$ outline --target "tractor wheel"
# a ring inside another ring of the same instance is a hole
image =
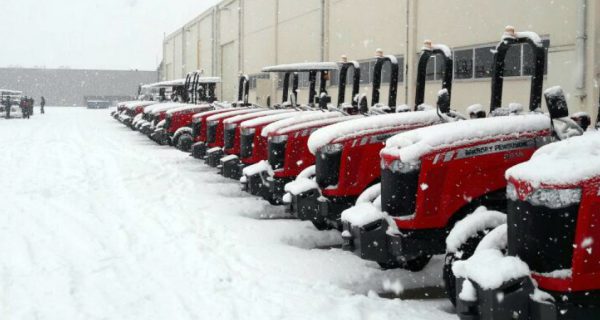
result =
[[[331,230],[333,228],[326,222],[328,221],[320,220],[311,220],[312,224],[316,227],[315,228],[321,231]]]
[[[402,268],[406,269],[407,270],[415,272],[423,270],[427,265],[431,259],[432,255],[423,255],[411,260],[407,261],[402,264]]]
[[[470,257],[474,254],[476,248],[479,243],[483,238],[487,232],[478,232],[477,235],[472,236],[469,240],[462,244],[458,249],[457,253],[447,253],[445,259],[443,269],[443,279],[446,291],[449,298],[452,304],[456,307],[456,278],[452,270],[454,262],[468,259]]]
[[[177,137],[174,137],[174,144],[177,148],[178,149],[185,152],[189,152],[193,143],[193,137],[188,133],[184,133]]]
[[[391,262],[377,262],[378,264],[383,270],[396,269],[401,267],[401,265],[399,262],[395,261]]]

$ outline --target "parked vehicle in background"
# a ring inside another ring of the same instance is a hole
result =
[[[111,106],[111,102],[106,100],[88,100],[87,103],[87,108],[90,109],[107,109]]]

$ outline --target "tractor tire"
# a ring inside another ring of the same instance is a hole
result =
[[[182,133],[175,141],[175,137],[174,140],[174,144],[176,147],[178,149],[185,152],[190,152],[193,142],[193,138],[191,134],[187,133]]]
[[[377,262],[381,269],[385,270],[396,269],[401,267],[402,266],[399,262],[395,261],[391,262]]]
[[[311,220],[312,224],[314,225],[317,230],[321,231],[325,231],[333,229],[332,226],[327,223],[327,221],[319,220]]]
[[[408,261],[406,261],[402,264],[402,268],[410,271],[415,272],[423,270],[427,265],[431,259],[433,257],[430,255],[424,255]]]
[[[460,245],[458,252],[462,253],[458,256],[454,253],[447,253],[444,261],[443,272],[443,278],[444,284],[448,297],[453,305],[456,306],[456,278],[452,270],[453,262],[465,260],[473,255],[479,243],[483,238],[487,232],[478,232],[477,235],[473,236],[466,242]]]

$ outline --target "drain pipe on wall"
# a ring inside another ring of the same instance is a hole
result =
[[[587,13],[588,11],[587,0],[578,0],[577,24],[576,37],[576,55],[577,59],[576,72],[576,96],[580,99],[580,103],[582,103],[586,96],[586,82],[585,84],[587,61],[586,62],[587,22]]]
[[[409,46],[409,38],[410,30],[409,32],[410,18],[409,20],[410,14],[410,10],[409,8],[410,4],[410,0],[406,0],[405,4],[406,6],[406,25],[405,23],[406,31],[405,47],[404,62],[404,83],[405,99],[404,103],[409,106],[409,80],[408,82],[409,76],[409,53],[410,55]]]

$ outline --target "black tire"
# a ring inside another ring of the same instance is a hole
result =
[[[177,137],[174,137],[173,139],[174,144],[177,148],[178,149],[185,152],[189,152],[191,149],[193,142],[193,138],[191,134],[187,133],[183,133]]]
[[[398,262],[395,261],[391,262],[377,262],[378,264],[383,270],[396,269],[401,267],[401,264]]]
[[[455,253],[447,253],[445,259],[443,269],[443,278],[445,289],[447,293],[448,297],[453,305],[456,306],[456,278],[452,270],[453,262],[465,260],[472,256],[479,243],[483,238],[487,232],[478,232],[477,235],[473,236],[470,238],[458,248],[458,252],[462,252],[459,258]]]
[[[433,256],[429,255],[423,255],[411,260],[404,262],[402,266],[405,269],[414,272],[420,271],[424,269],[427,265]]]
[[[321,231],[331,230],[332,228],[326,221],[322,220],[311,220],[312,224],[316,227],[315,228]]]

